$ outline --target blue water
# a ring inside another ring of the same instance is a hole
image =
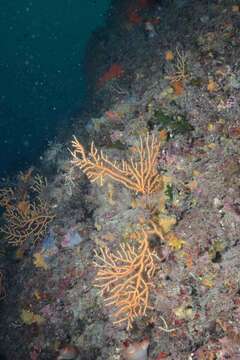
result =
[[[0,41],[1,45],[0,58],[0,175],[13,172],[31,164],[39,156],[46,145],[47,141],[52,139],[63,123],[74,109],[80,106],[83,100],[85,84],[82,65],[84,56],[85,47],[91,33],[98,26],[104,23],[105,16],[111,0],[1,0],[0,25]]]

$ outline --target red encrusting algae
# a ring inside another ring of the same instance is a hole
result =
[[[135,25],[139,25],[139,24],[143,23],[144,18],[143,20],[142,14],[139,13],[142,12],[142,11],[154,5],[155,0],[136,0],[134,4],[130,5],[127,10],[127,17],[129,22]],[[153,24],[158,24],[159,22],[159,18],[156,23],[155,20],[155,19],[149,21]]]
[[[138,0],[137,3],[137,5],[140,9],[147,8],[153,5],[154,4],[154,0]]]
[[[127,13],[128,17],[128,21],[133,24],[137,25],[141,23],[142,23],[142,18],[138,13],[139,9],[137,8],[130,8]]]
[[[104,72],[104,74],[99,78],[98,83],[99,86],[102,86],[107,82],[116,78],[117,78],[121,77],[124,73],[124,69],[123,69],[122,65],[118,64],[112,64],[108,70]]]

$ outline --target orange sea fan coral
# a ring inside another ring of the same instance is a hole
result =
[[[25,206],[23,212],[21,207],[11,207],[7,208],[4,214],[4,218],[7,223],[1,228],[1,232],[5,234],[7,241],[11,244],[15,246],[20,246],[30,239],[35,243],[44,235],[50,222],[54,217],[50,212],[47,204],[39,199],[36,200],[36,201],[30,204],[26,208]]]
[[[184,51],[180,51],[177,47],[176,50],[176,59],[173,73],[165,77],[171,81],[171,83],[178,82],[182,82],[186,80],[189,76],[187,69],[187,57]]]
[[[107,176],[136,192],[144,194],[150,194],[163,188],[162,176],[157,172],[157,160],[160,148],[160,139],[152,135],[147,134],[145,138],[140,137],[140,143],[136,148],[137,162],[131,156],[130,161],[123,161],[119,164],[108,159],[109,158],[100,151],[100,153],[92,142],[91,146],[90,153],[87,155],[81,143],[76,138],[72,141],[73,149],[72,155],[73,157],[72,163],[80,168],[87,176],[92,183],[99,180],[102,185],[103,179]]]
[[[19,177],[19,184],[13,188],[4,188],[0,189],[0,204],[5,210],[3,217],[5,223],[0,230],[5,236],[8,242],[13,245],[18,246],[23,245],[26,241],[30,240],[34,242],[38,241],[45,233],[50,222],[54,217],[49,208],[47,203],[40,198],[40,195],[47,184],[46,179],[39,175],[32,177],[32,168],[26,173],[20,173]]]
[[[128,330],[132,328],[132,324],[135,318],[146,314],[147,309],[151,308],[149,304],[149,289],[153,286],[152,279],[156,269],[155,262],[158,258],[155,251],[149,249],[148,234],[143,230],[137,234],[139,235],[135,247],[128,244],[121,244],[119,250],[114,254],[110,252],[109,248],[100,248],[100,254],[95,250],[95,256],[96,260],[95,265],[98,270],[96,278],[96,286],[101,290],[101,295],[105,296],[105,301],[107,306],[114,306],[116,310],[113,315],[116,320],[114,321],[115,325],[126,321]]]

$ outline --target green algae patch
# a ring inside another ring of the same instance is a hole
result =
[[[193,130],[193,126],[189,123],[185,116],[181,115],[177,115],[171,116],[166,114],[160,109],[155,111],[149,125],[153,127],[154,125],[159,127],[159,130],[165,130],[169,131],[172,135],[184,134],[188,133]]]
[[[171,184],[167,184],[165,192],[166,198],[167,196],[168,201],[172,203],[174,198],[173,186]]]

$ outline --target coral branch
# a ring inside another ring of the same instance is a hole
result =
[[[156,252],[149,249],[148,235],[143,229],[138,235],[137,248],[128,244],[121,244],[117,254],[112,254],[108,248],[100,248],[100,254],[95,252],[96,261],[95,265],[98,269],[96,280],[96,285],[100,290],[101,295],[105,296],[105,301],[107,306],[113,306],[117,308],[113,315],[116,319],[113,323],[118,324],[126,321],[128,330],[132,328],[132,324],[135,318],[146,314],[146,310],[150,308],[149,303],[149,288],[153,285],[151,281],[156,269],[154,260],[157,259]]]
[[[16,246],[23,245],[28,240],[36,242],[44,235],[50,222],[54,217],[47,203],[40,198],[41,194],[46,187],[47,183],[46,179],[39,175],[32,178],[32,168],[26,173],[20,173],[18,186],[14,188],[4,188],[0,189],[0,206],[6,209],[3,215],[5,223],[0,229],[1,232],[5,234],[7,241],[11,244]]]
[[[17,207],[11,207],[6,209],[4,216],[6,223],[1,230],[6,236],[7,241],[14,246],[18,246],[24,244],[28,239],[32,239],[34,243],[38,241],[45,233],[50,222],[54,217],[54,215],[50,214],[47,204],[39,199],[33,203],[28,205],[30,206],[24,211],[23,211]]]
[[[177,48],[176,49],[176,53],[177,55],[175,67],[175,70],[173,74],[166,77],[168,79],[173,83],[176,82],[180,82],[185,80],[188,78],[187,67],[187,57],[185,53]]]
[[[140,138],[140,144],[137,148],[136,153],[137,153],[138,161],[134,161],[132,157],[129,161],[123,161],[119,164],[112,162],[101,150],[100,153],[92,142],[91,146],[90,153],[87,155],[81,143],[76,138],[72,141],[73,151],[71,153],[73,157],[72,163],[80,168],[87,176],[92,183],[98,180],[100,180],[101,185],[105,177],[108,176],[131,190],[145,194],[150,194],[163,188],[162,178],[157,170],[157,159],[160,147],[160,141],[154,135],[150,136],[148,133],[145,139]]]

